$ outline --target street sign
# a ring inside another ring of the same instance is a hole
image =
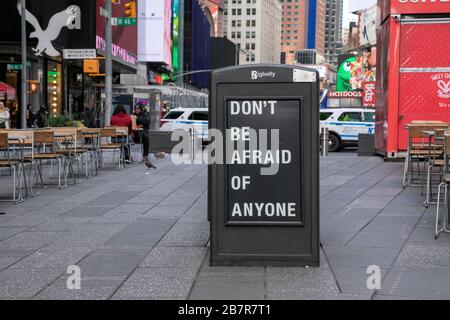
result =
[[[74,60],[79,59],[79,60],[88,59],[95,59],[96,57],[96,49],[64,49],[63,52],[63,58],[66,59]]]
[[[83,67],[84,73],[93,74],[98,74],[99,72],[99,60],[84,60]]]
[[[119,18],[112,18],[111,21],[112,25],[121,27],[124,26],[135,26],[137,21],[137,19],[135,18],[117,17]]]
[[[22,70],[22,64],[12,63],[14,64],[7,64],[7,70],[14,71],[18,71]],[[27,66],[30,67],[31,67],[31,62],[27,62]]]
[[[208,208],[211,225],[211,262],[212,266],[223,265],[262,266],[268,265],[281,266],[319,266],[319,76],[316,70],[292,66],[270,65],[258,65],[221,69],[212,73],[210,111],[210,128],[222,133],[224,144],[215,150],[214,155],[223,154],[223,163],[215,162],[209,166],[208,192]]]

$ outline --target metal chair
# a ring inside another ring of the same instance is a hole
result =
[[[442,150],[436,148],[429,135],[425,134],[424,131],[433,131],[438,128],[448,128],[448,124],[444,123],[414,123],[408,126],[408,148],[405,160],[403,179],[403,187],[410,186],[418,186],[423,187],[427,185],[427,182],[425,178],[421,180],[421,178],[425,177],[427,173],[427,161],[433,156],[437,156],[442,155]],[[414,168],[414,164],[417,165],[416,171]],[[423,168],[419,165],[423,162]]]
[[[12,171],[13,181],[13,195],[12,199],[4,199],[0,200],[1,201],[6,202],[4,201],[16,203],[23,202],[22,191],[21,177],[23,168],[23,158],[21,159],[11,158],[11,151],[9,143],[8,132],[0,132],[0,149],[3,153],[3,157],[0,157],[0,169],[8,169]],[[17,140],[16,145],[22,145],[23,148],[23,143]],[[23,149],[20,156],[23,157]]]
[[[106,139],[105,143],[100,143],[99,149],[100,155],[100,163],[102,168],[104,164],[104,158],[103,153],[106,151],[113,151],[113,162],[114,164],[115,152],[119,151],[118,166],[120,170],[125,161],[123,158],[122,143],[116,143],[112,142],[117,136],[117,132],[116,128],[112,127],[107,128],[102,128],[100,131],[100,138]]]
[[[32,162],[30,163],[35,170],[35,180],[36,184],[40,182],[42,186],[46,187],[50,185],[44,184],[43,175],[43,161],[58,161],[58,187],[62,190],[61,177],[61,170],[64,158],[62,154],[56,153],[56,143],[53,130],[35,130],[34,135],[34,147],[32,151],[31,155],[25,156],[25,159]],[[64,184],[66,187],[66,178]],[[66,177],[65,173],[63,177]]]

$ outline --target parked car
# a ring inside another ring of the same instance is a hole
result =
[[[161,130],[166,131],[172,131],[183,130],[187,131],[191,129],[196,133],[198,138],[206,139],[208,136],[208,109],[202,108],[177,108],[169,111],[164,117],[161,121]]]
[[[333,152],[338,151],[344,147],[349,146],[357,146],[358,142],[358,134],[375,134],[375,112],[373,109],[353,108],[330,108],[328,109],[321,109],[320,114],[320,128],[328,128],[329,136],[329,151]]]

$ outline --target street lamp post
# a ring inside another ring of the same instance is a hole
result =
[[[27,90],[27,50],[26,27],[26,0],[21,0],[21,57],[22,63],[21,78],[21,120],[20,122],[21,128],[26,128],[27,124],[26,118]]]
[[[106,20],[105,27],[105,40],[106,44],[105,49],[105,57],[106,55],[105,64],[105,102],[104,125],[108,126],[110,123],[112,103],[112,88],[113,84],[112,77],[113,70],[112,65],[112,26],[111,22],[112,14],[112,0],[106,0],[106,12],[107,12],[105,20]]]

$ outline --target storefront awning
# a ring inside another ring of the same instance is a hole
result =
[[[13,87],[5,83],[1,82],[0,83],[0,100],[12,100],[16,99],[16,89]]]

